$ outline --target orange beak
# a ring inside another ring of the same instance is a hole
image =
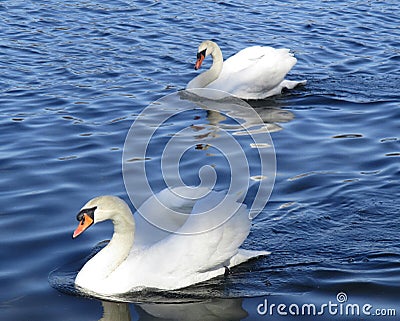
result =
[[[94,221],[93,220],[91,217],[86,214],[84,214],[83,217],[78,226],[74,232],[72,237],[75,238],[81,234],[88,228],[92,225]]]
[[[201,54],[200,54],[195,64],[195,65],[194,69],[197,70],[201,67],[203,60],[204,62],[205,56]]]

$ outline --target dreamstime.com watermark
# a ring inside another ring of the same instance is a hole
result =
[[[313,303],[270,303],[266,297],[263,302],[257,305],[257,314],[264,316],[355,316],[366,317],[370,316],[381,317],[393,317],[397,315],[397,312],[395,308],[379,308],[375,307],[370,303],[352,303],[348,301],[347,293],[343,292],[339,292],[336,297],[336,300],[332,301],[330,300],[324,303],[315,304]]]

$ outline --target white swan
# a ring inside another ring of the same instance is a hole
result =
[[[187,89],[202,88],[216,89],[227,92],[239,98],[246,99],[260,99],[279,94],[280,94],[283,88],[292,89],[300,84],[305,85],[307,80],[297,81],[283,80],[286,75],[296,63],[297,59],[289,51],[289,49],[276,49],[271,47],[257,46],[253,46],[242,50],[224,62],[221,50],[218,45],[214,42],[208,40],[201,43],[198,49],[197,58],[195,69],[199,69],[206,56],[211,55],[213,59],[213,63],[210,69],[204,72],[193,79],[187,84]]]
[[[102,196],[92,199],[82,208],[77,217],[80,223],[74,233],[73,239],[93,224],[110,219],[114,225],[114,232],[111,242],[86,263],[76,276],[75,285],[89,292],[104,295],[121,294],[145,288],[154,288],[170,290],[181,288],[210,279],[225,273],[226,269],[258,256],[270,254],[269,252],[247,250],[239,248],[249,233],[251,224],[246,206],[237,202],[237,197],[219,192],[212,192],[196,201],[196,195],[185,199],[176,195],[181,195],[181,188],[167,189],[148,199],[139,209],[141,215],[137,213],[133,216],[127,204],[120,198],[113,196]],[[190,213],[187,217],[175,217],[169,227],[176,233],[163,231],[146,221],[142,215],[150,214],[152,219],[169,217],[168,209],[160,205],[157,198],[163,202],[167,201],[170,209],[178,208]],[[215,227],[204,232],[193,234],[194,224]],[[223,208],[214,207],[224,199]],[[207,214],[195,215],[209,211]],[[220,224],[222,218],[224,223]]]

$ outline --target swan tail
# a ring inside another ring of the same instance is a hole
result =
[[[250,250],[240,248],[237,254],[230,259],[228,267],[229,268],[233,267],[249,260],[255,258],[263,256],[266,256],[271,254],[272,253],[268,251],[264,251]]]
[[[307,80],[296,81],[288,80],[283,80],[279,86],[282,88],[291,89],[292,89],[300,85],[305,86],[307,82]]]
[[[297,81],[287,80],[283,80],[281,83],[272,89],[264,93],[257,98],[257,99],[261,99],[277,95],[281,94],[283,89],[291,90],[300,85],[306,85],[307,81],[308,80]]]

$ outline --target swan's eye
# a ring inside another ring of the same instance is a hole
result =
[[[87,209],[82,209],[77,215],[77,220],[81,222],[83,224],[85,219],[84,218],[84,214],[88,215],[93,221],[94,219],[94,213],[97,208],[98,207],[95,207]]]
[[[206,55],[206,50],[208,49],[206,49],[202,50],[202,51],[197,53],[197,59],[204,58]]]
[[[76,218],[77,218],[78,221],[80,221],[84,220],[84,212],[82,211],[78,213]]]

